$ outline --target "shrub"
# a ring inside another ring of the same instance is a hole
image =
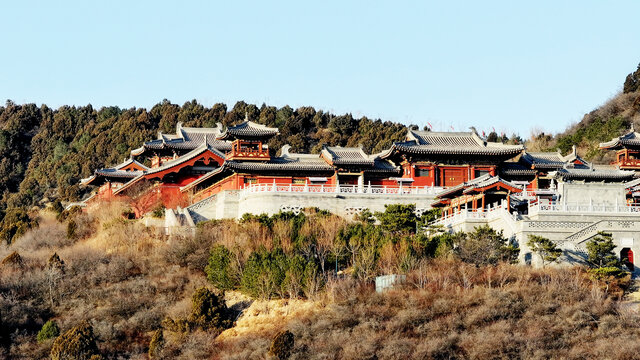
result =
[[[160,204],[152,210],[152,214],[151,214],[153,218],[163,218],[164,216],[164,211],[165,209],[163,205],[161,204]]]
[[[399,232],[415,232],[417,218],[415,214],[415,204],[406,205],[402,204],[390,204],[385,206],[385,212],[377,212],[375,215],[383,229],[386,231],[394,233]]]
[[[277,358],[281,360],[288,359],[294,346],[294,335],[290,331],[286,330],[278,333],[274,338],[269,349],[269,353],[273,355]]]
[[[82,213],[82,208],[79,206],[74,206],[66,210],[61,211],[57,216],[57,220],[60,222],[63,222],[69,219],[73,218]]]
[[[227,248],[222,245],[215,245],[212,249],[210,253],[208,265],[206,267],[205,271],[209,280],[218,288],[222,290],[230,290],[236,287],[237,282],[231,266],[231,253]]]
[[[455,250],[460,259],[466,262],[474,264],[477,266],[486,265],[495,265],[501,261],[505,261],[513,263],[517,261],[519,249],[502,236],[502,232],[497,232],[487,225],[479,227],[476,227],[474,232],[467,233],[466,235],[458,238]]]
[[[67,238],[71,239],[75,239],[76,238],[77,230],[78,227],[76,222],[73,220],[69,220],[69,221],[67,224]]]
[[[8,244],[10,244],[18,238],[26,233],[30,229],[37,226],[37,221],[31,219],[27,212],[22,209],[9,209],[0,223],[0,239],[4,240]]]
[[[52,360],[75,359],[83,360],[86,359],[91,359],[93,356],[98,355],[98,350],[91,325],[87,322],[84,322],[72,328],[57,338],[56,339],[53,344],[50,355]]]
[[[8,255],[2,260],[1,264],[4,265],[10,265],[20,267],[24,266],[24,262],[22,256],[21,257],[17,251],[14,251]]]
[[[598,280],[604,280],[610,278],[619,278],[617,279],[623,278],[629,274],[625,271],[616,267],[599,267],[601,268],[589,269],[588,271],[592,276],[594,278]]]
[[[286,275],[287,265],[287,259],[282,250],[278,248],[271,251],[264,249],[254,252],[250,255],[242,274],[241,285],[242,290],[249,295],[256,298],[269,298],[278,294]]]
[[[187,320],[193,327],[198,327],[204,330],[214,329],[221,330],[225,329],[233,325],[229,318],[230,312],[226,305],[222,296],[218,296],[205,287],[201,288],[197,289],[192,297],[192,310]]]
[[[148,354],[151,359],[157,358],[161,358],[161,353],[165,343],[162,329],[157,329],[154,333],[151,340],[150,339]]]
[[[59,336],[59,328],[56,321],[50,320],[44,324],[39,332],[38,331],[37,337],[37,341],[39,342],[43,342],[49,339],[55,338]]]

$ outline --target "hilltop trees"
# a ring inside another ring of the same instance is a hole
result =
[[[270,140],[269,145],[275,152],[284,144],[291,144],[295,152],[319,152],[323,145],[357,146],[362,143],[366,152],[379,151],[402,139],[406,130],[404,125],[365,118],[355,118],[350,114],[336,116],[310,107],[292,108],[288,106],[278,108],[264,104],[260,106],[239,101],[229,110],[225,104],[219,103],[208,108],[194,100],[186,102],[181,106],[165,99],[148,110],[143,108],[122,109],[114,106],[96,109],[92,106],[62,106],[55,110],[43,105],[39,108],[34,104],[19,105],[9,100],[0,109],[0,211],[10,208],[23,208],[34,205],[44,197],[65,201],[78,200],[88,191],[78,185],[80,179],[90,176],[95,169],[117,164],[129,156],[131,150],[139,147],[143,142],[155,138],[157,131],[172,133],[180,120],[186,126],[198,127],[213,126],[218,122],[228,125],[243,121],[246,117],[259,123],[280,128],[280,134]]]

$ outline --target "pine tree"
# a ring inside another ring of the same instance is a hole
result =
[[[543,267],[545,266],[545,262],[550,263],[557,261],[562,254],[562,250],[558,248],[554,242],[546,238],[540,236],[534,235],[529,235],[529,240],[526,244],[530,247],[532,251],[536,253],[541,257],[542,261]]]

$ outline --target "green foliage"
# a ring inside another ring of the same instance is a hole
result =
[[[477,266],[494,265],[502,261],[513,263],[517,262],[517,258],[519,253],[519,249],[502,236],[502,232],[497,232],[487,225],[479,227],[476,227],[474,231],[466,234],[458,238],[455,247],[455,252],[462,261],[474,264]]]
[[[237,274],[235,274],[231,265],[231,253],[227,248],[222,245],[216,245],[211,249],[208,264],[205,270],[208,280],[212,282],[218,289],[225,290],[230,290],[236,288],[238,284],[237,278]]]
[[[204,330],[208,330],[213,329],[222,330],[231,326],[232,322],[229,318],[229,311],[222,296],[217,295],[205,287],[197,289],[192,297],[192,309],[191,313],[187,319],[192,328],[200,328]]]
[[[573,146],[581,146],[586,145],[588,146],[585,158],[590,159],[602,153],[598,146],[599,142],[607,141],[614,137],[619,136],[621,132],[628,127],[628,120],[619,115],[614,117],[605,119],[597,117],[588,124],[583,124],[573,132],[564,135],[558,136],[556,146],[562,153],[567,153],[571,151]]]
[[[43,342],[49,339],[55,338],[59,336],[59,328],[57,322],[53,321],[54,320],[49,320],[44,324],[39,332],[38,331],[37,337],[37,341],[39,342]]]
[[[617,279],[621,279],[628,275],[629,273],[625,271],[618,267],[614,267],[604,266],[606,267],[601,267],[589,269],[588,271],[595,279],[600,280],[607,280],[611,278]]]
[[[376,219],[373,213],[368,209],[365,209],[360,212],[355,214],[354,216],[354,220],[362,222],[368,224],[373,224],[376,220]]]
[[[186,333],[196,329],[221,331],[232,326],[231,313],[225,304],[223,296],[219,296],[205,287],[196,290],[192,296],[192,308],[190,313],[187,318],[176,319],[168,318],[162,321],[163,328],[169,331],[182,333]]]
[[[15,240],[22,236],[30,229],[37,226],[37,221],[31,219],[27,212],[21,209],[9,209],[0,223],[0,239],[5,241],[7,244],[11,244]]]
[[[592,267],[600,268],[609,267],[615,267],[619,268],[621,266],[620,261],[614,252],[615,246],[611,234],[603,232],[599,232],[597,236],[586,243],[588,255],[588,260]]]
[[[153,209],[151,214],[153,218],[163,218],[165,209],[163,205],[161,204],[158,205],[158,206]]]
[[[50,354],[52,360],[63,360],[70,359],[87,360],[95,355],[99,355],[93,332],[93,329],[89,323],[84,322],[79,325],[72,328],[60,336],[54,341]]]
[[[527,244],[533,252],[537,253],[541,257],[544,268],[545,262],[549,263],[557,261],[562,254],[562,250],[558,248],[554,242],[546,238],[540,236],[534,235],[529,235],[529,239]]]
[[[281,287],[286,275],[288,264],[287,259],[281,248],[277,248],[272,251],[268,251],[264,249],[254,252],[250,255],[245,265],[241,280],[241,287],[244,292],[255,298],[269,298],[280,294]]]
[[[273,339],[272,343],[269,349],[269,353],[277,358],[277,359],[282,360],[288,359],[294,347],[294,334],[287,330],[279,332]]]
[[[380,222],[383,229],[389,232],[415,232],[417,218],[415,214],[415,204],[406,205],[402,204],[390,204],[385,206],[385,212],[376,212],[376,217]]]

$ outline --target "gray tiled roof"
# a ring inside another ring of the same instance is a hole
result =
[[[213,128],[200,128],[182,127],[182,123],[176,124],[176,134],[158,134],[158,139],[152,140],[144,143],[142,147],[134,150],[130,153],[135,156],[141,155],[145,149],[158,150],[167,149],[186,150],[190,151],[196,148],[206,141],[207,145],[223,152],[231,150],[231,142],[218,139],[222,134],[222,125],[220,124]]]
[[[536,175],[536,170],[530,168],[518,163],[510,162],[505,162],[500,165],[499,170],[500,174],[508,176],[532,176]]]
[[[633,179],[635,175],[635,171],[613,170],[600,170],[592,168],[587,169],[561,169],[555,172],[551,173],[555,178],[561,178],[565,180],[616,180],[620,181]]]
[[[143,171],[129,171],[119,170],[110,168],[107,168],[103,169],[95,170],[94,174],[107,177],[124,178],[132,178],[137,176],[143,173]]]
[[[386,157],[396,150],[407,153],[422,154],[455,154],[478,155],[515,155],[521,152],[525,147],[521,145],[507,145],[500,143],[487,142],[480,138],[475,131],[467,132],[437,132],[409,130],[406,137],[406,141],[394,143],[389,151],[381,157]]]
[[[539,169],[558,169],[569,166],[569,167],[586,168],[588,163],[577,155],[575,145],[572,152],[565,156],[564,156],[559,152],[525,152],[521,158],[521,162]],[[578,161],[582,164],[574,164],[575,161]]]
[[[373,166],[375,163],[375,157],[367,155],[361,147],[352,147],[330,146],[324,146],[324,147],[321,153],[325,158],[335,165],[364,165]]]
[[[218,138],[221,139],[237,138],[246,139],[252,139],[269,138],[279,134],[279,130],[276,128],[267,127],[266,125],[258,124],[249,120],[245,120],[245,121],[237,125],[228,127]]]
[[[94,171],[94,175],[84,179],[80,179],[80,183],[84,185],[90,184],[92,182],[98,177],[100,177],[130,179],[140,175],[149,168],[137,161],[130,158],[125,160],[121,163],[112,167],[108,168],[98,169]],[[123,168],[131,164],[135,164],[139,166],[144,170],[135,170],[131,171],[121,170]]]
[[[192,159],[198,156],[207,151],[211,151],[212,152],[223,159],[225,159],[225,154],[207,144],[207,146],[203,142],[200,146],[186,154],[175,159],[167,162],[156,168],[152,168],[145,171],[145,175],[150,174],[156,173],[170,168],[176,165],[183,163]]]
[[[510,187],[521,189],[521,187],[514,184],[506,180],[505,180],[498,176],[494,176],[472,184],[468,184],[463,192],[464,193],[468,193],[474,190],[479,188],[483,188],[497,183],[500,183]]]
[[[491,178],[491,174],[486,174],[476,178],[449,188],[444,190],[436,195],[435,197],[437,198],[441,198],[453,193],[460,191],[461,191],[466,187],[471,186],[489,179]]]
[[[636,132],[632,128],[629,132],[623,135],[613,139],[607,142],[600,143],[599,146],[602,149],[610,149],[614,150],[626,147],[640,147],[640,133]]]

